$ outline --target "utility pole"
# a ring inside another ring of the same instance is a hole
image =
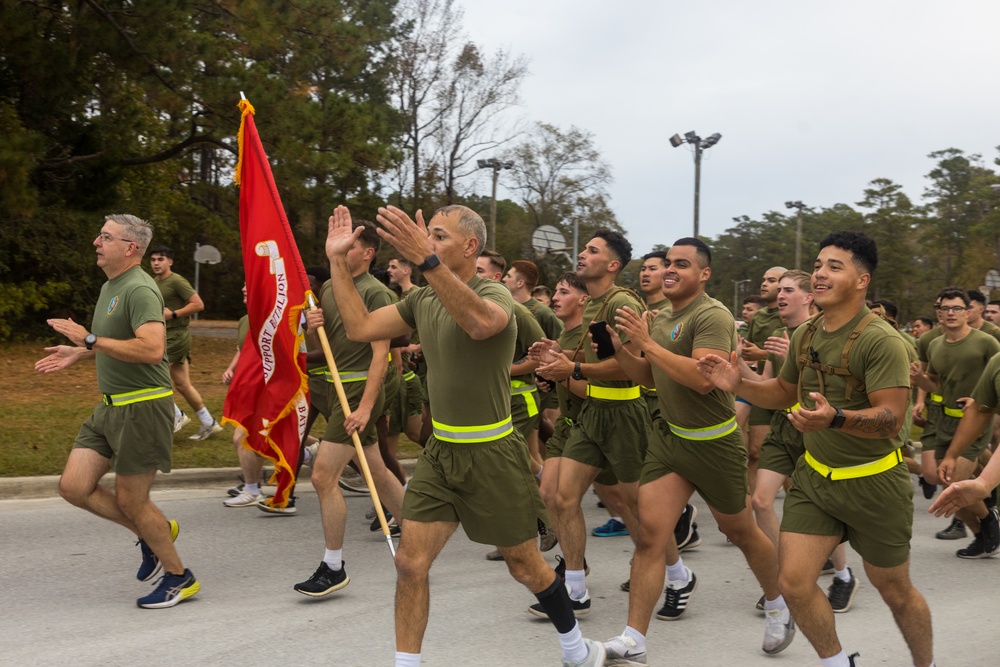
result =
[[[496,203],[498,176],[501,169],[511,169],[514,163],[511,161],[500,161],[494,158],[483,160],[477,160],[478,168],[483,169],[487,168],[492,170],[492,192],[490,222],[490,228],[488,242],[488,248],[495,251],[496,247]]]
[[[716,132],[703,140],[693,130],[685,134],[683,139],[679,134],[673,135],[669,140],[672,146],[676,148],[685,143],[691,144],[694,148],[695,176],[693,228],[693,236],[698,239],[699,233],[700,199],[700,182],[701,162],[703,150],[707,149],[718,143],[722,135]]]
[[[802,237],[803,213],[805,206],[802,201],[786,201],[785,204],[787,209],[796,208],[797,210],[796,243],[795,246],[795,263],[794,265],[796,269],[802,269],[801,257]]]

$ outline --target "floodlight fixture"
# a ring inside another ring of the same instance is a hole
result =
[[[685,140],[681,138],[680,134],[674,134],[669,140],[671,145],[675,148],[679,147],[685,143]]]

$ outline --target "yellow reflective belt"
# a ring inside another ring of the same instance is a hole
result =
[[[637,399],[641,396],[641,391],[639,386],[623,388],[615,388],[587,385],[587,396],[590,397],[605,400],[614,400],[621,401]]]
[[[537,386],[518,380],[511,380],[511,391],[512,395],[523,394],[526,404],[527,413],[529,418],[538,414],[538,407],[534,398],[531,394],[537,391]]]
[[[157,387],[116,394],[102,394],[103,403],[110,406],[121,406],[171,396],[173,392],[170,387]]]
[[[800,403],[797,403],[792,406],[788,408],[784,409],[784,411],[790,413],[798,410],[802,408],[801,407]]]
[[[727,435],[734,432],[738,427],[735,416],[726,421],[717,425],[703,428],[693,429],[686,429],[667,422],[667,424],[673,434],[688,440],[701,441],[713,440]]]
[[[946,415],[955,418],[959,418],[963,417],[964,413],[962,409],[943,406],[943,410]]]
[[[390,362],[390,364],[393,360],[392,354],[390,351],[388,354],[388,362]]]
[[[408,382],[415,378],[417,374],[413,371],[409,371],[404,374],[402,378],[403,380]]]
[[[816,471],[828,479],[835,480],[851,479],[875,475],[887,471],[902,462],[903,458],[900,449],[896,449],[888,455],[870,463],[840,468],[832,468],[821,463],[806,450],[804,457],[807,463]]]
[[[641,389],[644,390],[654,393],[657,391],[655,387],[647,387],[643,385],[640,385]]]
[[[931,402],[940,404],[943,403],[943,396],[932,392],[929,396]]]
[[[338,373],[342,383],[349,383],[367,380],[367,371],[363,371],[353,372],[347,371]],[[315,369],[309,373],[319,376],[323,376],[327,382],[333,383],[332,373],[326,368],[321,369]]]
[[[493,424],[474,426],[454,426],[445,424],[432,419],[433,435],[440,440],[455,443],[477,443],[488,442],[502,438],[512,433],[514,429],[512,420],[509,416],[503,420]]]

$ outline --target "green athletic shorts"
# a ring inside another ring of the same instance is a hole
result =
[[[330,396],[335,395],[335,391],[331,385],[323,376],[309,375],[308,380],[308,385],[310,393],[310,405],[323,415],[326,420],[329,421],[330,411]]]
[[[849,540],[852,547],[867,562],[879,567],[888,568],[903,564],[909,556],[913,516],[913,487],[905,463],[901,463],[882,473],[860,478],[831,481],[812,469],[803,457],[799,462],[792,476],[793,485],[784,499],[781,531],[817,535],[834,535]]]
[[[660,406],[657,391],[643,387],[642,386],[641,393],[646,403],[652,424],[660,415]]]
[[[402,380],[395,367],[393,362],[390,362],[383,385],[384,400],[382,414],[388,417],[393,406],[399,399],[403,384]]]
[[[128,475],[147,473],[152,470],[159,470],[165,473],[170,472],[173,440],[173,396],[166,397],[119,406],[110,406],[100,403],[82,426],[75,440],[74,447],[92,449],[110,460],[111,470],[117,474]]]
[[[784,411],[779,411],[780,419],[776,417],[772,422],[771,429],[762,446],[759,459],[758,468],[773,471],[785,476],[791,476],[798,462],[805,450],[803,436],[788,420]]]
[[[409,417],[422,415],[422,395],[423,391],[421,381],[415,373],[409,379],[401,382],[399,391],[393,405],[386,409],[389,416],[389,435],[398,435],[404,431]]]
[[[182,327],[168,328],[166,331],[166,354],[167,358],[170,363],[183,363],[190,360],[191,338],[189,327],[183,325]]]
[[[653,433],[642,470],[640,484],[650,483],[670,473],[675,473],[692,484],[698,493],[710,507],[724,514],[737,514],[746,508],[749,489],[747,479],[747,454],[741,433],[738,429],[728,435],[711,440],[688,440],[675,435],[664,420],[658,419],[654,425]]]
[[[527,440],[531,432],[538,429],[540,421],[540,413],[538,395],[538,390],[517,394],[512,394],[510,400],[512,421],[516,430]]]
[[[936,438],[934,442],[935,459],[939,461],[943,459],[950,445],[961,418],[951,417],[942,413],[936,424]],[[970,461],[976,461],[989,444],[992,436],[993,425],[992,419],[987,427],[961,456]]]
[[[414,473],[407,486],[403,504],[403,519],[424,522],[460,522],[470,541],[504,547],[519,545],[536,537],[539,519],[549,524],[547,512],[541,500],[536,480],[530,471],[527,447],[516,428],[511,435],[490,442],[464,444],[441,441],[432,435],[418,459]]]
[[[563,456],[563,451],[566,439],[570,431],[572,421],[567,421],[566,418],[561,417],[556,421],[553,434],[545,444],[545,449],[546,459]],[[613,486],[619,482],[609,464],[604,466],[594,480],[596,483],[608,486]]]
[[[639,481],[650,435],[651,427],[648,411],[643,398],[621,401],[615,401],[587,398],[567,437],[563,450],[564,457],[598,468],[609,466],[618,480],[625,482]]]
[[[771,424],[774,411],[751,405],[751,409],[748,421],[748,426],[767,426]]]
[[[937,425],[944,416],[942,405],[927,401],[925,404],[927,413],[925,425],[921,434],[920,439],[922,446],[922,451],[930,451],[934,449],[936,445],[937,435]]]
[[[549,409],[559,409],[557,392],[554,390],[546,392],[539,389],[537,394],[539,398],[540,404],[539,409],[542,411]]]
[[[345,417],[335,387],[329,382],[329,416],[323,438],[324,441],[341,444],[353,447],[353,439],[344,428]],[[384,398],[384,392],[380,389],[378,397],[372,409],[371,415],[363,431],[358,433],[362,445],[367,446],[377,443],[376,421],[379,416],[383,414]],[[344,383],[344,390],[350,407],[352,411],[356,409],[360,402],[366,385],[365,381]]]

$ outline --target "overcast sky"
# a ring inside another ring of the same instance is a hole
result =
[[[693,130],[703,137],[719,131],[723,139],[703,155],[700,233],[715,237],[734,225],[732,218],[743,214],[757,218],[770,209],[785,212],[784,201],[796,199],[816,208],[859,201],[868,182],[882,176],[901,184],[914,202],[921,202],[926,174],[933,166],[926,154],[950,146],[981,155],[991,169],[1000,143],[1000,0],[840,0],[836,2],[703,0],[697,3],[644,0],[506,0],[502,2],[462,0],[468,36],[490,51],[503,46],[530,59],[531,75],[521,91],[526,119],[588,129],[614,172],[611,204],[639,254],[692,233],[694,165],[688,145],[673,149],[667,138]]]

